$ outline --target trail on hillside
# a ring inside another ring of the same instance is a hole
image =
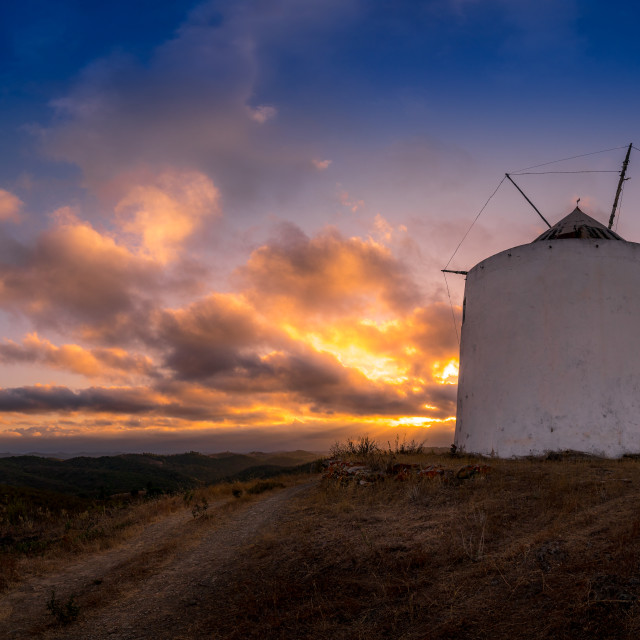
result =
[[[313,481],[262,496],[256,501],[229,511],[221,504],[215,505],[207,517],[194,519],[188,509],[171,514],[148,526],[139,534],[120,547],[81,558],[63,569],[26,581],[0,599],[0,625],[6,638],[19,640],[36,637],[48,639],[108,639],[129,640],[152,638],[194,638],[188,631],[196,625],[201,605],[205,606],[212,588],[232,572],[237,550],[276,525],[286,513],[292,499],[312,485]],[[73,594],[80,613],[76,622],[56,627],[46,605],[53,589],[57,600],[64,605]]]

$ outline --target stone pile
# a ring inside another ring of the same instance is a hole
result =
[[[323,461],[324,470],[323,479],[334,480],[344,483],[354,481],[361,485],[365,485],[390,479],[398,481],[405,481],[411,478],[440,478],[445,482],[456,480],[466,480],[478,475],[484,476],[491,471],[491,466],[483,464],[471,464],[462,466],[456,470],[433,464],[425,466],[418,464],[399,463],[389,464],[385,470],[375,470],[363,463],[334,458]]]

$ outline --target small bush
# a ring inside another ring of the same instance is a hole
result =
[[[52,590],[50,598],[46,605],[47,608],[58,623],[65,625],[70,623],[77,619],[79,612],[79,607],[74,601],[75,596],[72,594],[64,605],[55,595],[55,590]]]

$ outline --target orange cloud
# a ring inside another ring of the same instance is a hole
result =
[[[418,303],[420,295],[417,286],[412,281],[405,265],[393,257],[389,250],[373,241],[356,238],[344,238],[336,229],[327,229],[311,239],[292,224],[282,225],[277,239],[253,252],[246,266],[237,270],[239,282],[247,288],[249,297],[259,309],[276,309],[279,317],[284,319],[287,315],[329,318],[348,313],[371,314],[375,316],[386,315],[407,310]]]
[[[390,242],[392,238],[393,234],[393,228],[379,213],[375,215],[374,224],[374,233],[379,240],[385,242]]]
[[[89,333],[97,331],[100,327],[110,331],[131,327],[136,315],[142,314],[149,305],[148,296],[159,290],[163,281],[163,274],[159,264],[148,258],[135,255],[112,237],[98,232],[87,223],[76,219],[66,210],[57,214],[57,224],[41,235],[33,248],[22,250],[11,262],[0,262],[0,306],[13,311],[20,311],[41,327],[57,327],[65,331],[78,327],[86,327]]]
[[[28,434],[33,425],[18,425],[20,414],[39,422],[51,412],[60,416],[71,415],[76,429],[83,419],[92,424],[113,420],[114,428],[168,432],[230,428],[270,428],[298,423],[327,429],[364,428],[371,432],[394,428],[449,429],[456,397],[450,369],[458,351],[447,305],[426,303],[407,266],[388,248],[371,239],[347,238],[331,228],[309,237],[293,225],[282,225],[276,238],[254,250],[246,264],[235,273],[236,292],[211,294],[179,308],[163,308],[160,293],[169,267],[161,261],[118,243],[115,236],[101,234],[68,211],[59,211],[54,227],[42,235],[34,248],[25,252],[19,265],[0,265],[0,305],[23,312],[40,326],[72,331],[92,342],[90,348],[74,342],[58,346],[40,334],[31,333],[21,342],[0,343],[0,358],[5,365],[19,362],[82,374],[99,384],[115,380],[119,387],[97,386],[74,390],[64,387],[26,386],[0,390],[0,412],[10,416],[17,433]]]
[[[117,205],[115,209],[124,232],[132,234],[138,238],[138,247],[142,255],[164,263],[175,260],[185,240],[197,230],[205,218],[215,218],[220,214],[218,190],[208,178],[199,172],[187,172],[165,171],[157,177],[153,183],[135,186]]]
[[[332,162],[331,160],[326,160],[312,159],[312,163],[315,168],[321,171],[325,170],[329,167]]]
[[[360,209],[364,208],[365,204],[364,200],[357,200],[352,198],[347,191],[340,191],[338,195],[339,200],[342,205],[350,209],[354,213]]]
[[[20,211],[25,204],[18,197],[6,190],[0,188],[0,220],[7,220],[15,222],[20,222]]]
[[[154,371],[153,362],[149,357],[139,354],[130,354],[122,348],[108,348],[86,349],[76,344],[67,344],[59,347],[53,344],[49,340],[40,338],[35,332],[26,336],[21,344],[8,340],[0,344],[0,360],[5,364],[20,362],[36,363],[93,378],[128,378],[134,376],[145,376],[152,375]]]

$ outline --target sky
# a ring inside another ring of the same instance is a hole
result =
[[[441,268],[467,270],[483,258],[533,239],[547,227],[503,176],[539,164],[533,171],[586,171],[599,173],[529,173],[513,177],[552,224],[571,211],[579,197],[582,210],[607,223],[626,146],[640,139],[640,42],[635,33],[640,11],[633,3],[589,0],[285,0],[84,2],[25,0],[0,6],[0,452],[327,450],[335,441],[367,434],[384,444],[399,437],[444,447],[453,442],[460,312],[465,278],[441,273]],[[637,176],[634,151],[615,228],[626,240],[640,241]]]

